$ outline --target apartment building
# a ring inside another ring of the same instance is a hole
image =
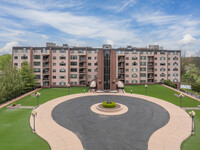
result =
[[[180,66],[181,50],[164,50],[158,46],[154,46],[152,45],[147,48],[139,48],[128,46],[125,48],[112,48],[111,45],[105,45],[101,48],[83,47],[70,47],[66,44],[63,44],[63,46],[58,46],[54,43],[47,43],[45,47],[13,47],[13,64],[19,68],[21,68],[22,61],[28,61],[33,68],[36,76],[36,78],[42,87],[66,87],[69,83],[71,87],[72,86],[88,86],[91,81],[96,81],[97,85],[97,89],[102,90],[114,90],[118,87],[116,86],[117,81],[122,81],[125,85],[132,84],[150,84],[161,83],[165,80],[169,79],[175,84],[179,87],[180,85]]]

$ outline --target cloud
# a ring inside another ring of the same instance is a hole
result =
[[[12,51],[13,46],[17,46],[20,44],[17,42],[10,42],[6,43],[6,45],[4,47],[0,48],[0,54],[8,54],[9,52],[9,55]]]
[[[178,43],[183,46],[192,44],[193,43],[197,40],[194,38],[189,34],[185,34],[183,37],[183,39],[179,40]]]
[[[106,44],[112,45],[113,47],[114,43],[113,41],[108,39],[106,42]]]
[[[121,8],[119,8],[118,12],[119,12],[123,11],[126,7],[131,6],[131,7],[136,3],[135,0],[128,0],[128,2],[127,0]]]

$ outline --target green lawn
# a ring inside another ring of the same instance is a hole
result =
[[[147,89],[147,95],[150,96],[162,99],[169,102],[174,104],[178,106],[180,105],[180,99],[174,96],[174,94],[178,92],[176,92],[161,85],[149,85]],[[196,112],[195,120],[194,118],[195,126],[195,135],[191,136],[182,143],[181,148],[183,150],[199,150],[200,148],[200,141],[199,143],[200,137],[200,112],[198,109]],[[145,95],[145,90],[144,85],[132,85],[128,86],[125,86],[125,90],[127,93],[131,93],[130,90],[134,91],[133,92],[133,93]],[[200,102],[186,96],[182,99],[182,107],[197,107],[197,105],[200,105]]]
[[[196,94],[200,95],[200,93],[194,91],[189,89],[183,89],[186,91]]]
[[[0,149],[5,150],[49,150],[50,148],[48,144],[43,140],[35,134],[33,134],[29,124],[29,120],[31,111],[31,109],[18,109],[14,110],[8,109],[4,108],[0,109]],[[42,89],[39,91],[41,95],[39,100],[41,104],[58,97],[64,96],[68,94],[68,89],[66,88],[52,88],[50,89]],[[36,97],[32,97],[29,95],[16,102],[26,106],[35,106],[37,101]],[[71,87],[70,90],[70,94],[81,93],[83,93],[85,88],[87,93],[88,87]]]

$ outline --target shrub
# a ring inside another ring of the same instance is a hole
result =
[[[174,88],[176,88],[176,85],[171,82],[173,81],[169,80],[164,80],[164,84]]]
[[[186,90],[182,88],[180,88],[180,91],[185,92],[186,92]]]
[[[191,85],[191,88],[193,91],[200,92],[200,85]]]
[[[12,106],[16,106],[18,104],[14,103],[13,102]]]
[[[116,107],[116,103],[111,101],[112,102],[108,102],[106,101],[102,103],[103,107],[108,108],[112,108]]]

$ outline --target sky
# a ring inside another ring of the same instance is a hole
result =
[[[100,47],[104,44],[110,44],[114,47],[125,47],[128,45],[135,47],[144,47],[154,44],[162,46],[166,49],[181,49],[186,56],[195,56],[200,53],[200,0],[0,0],[0,55],[8,53],[11,53],[13,46],[45,46],[46,42],[54,42],[58,45],[67,44],[70,46],[85,46]]]

